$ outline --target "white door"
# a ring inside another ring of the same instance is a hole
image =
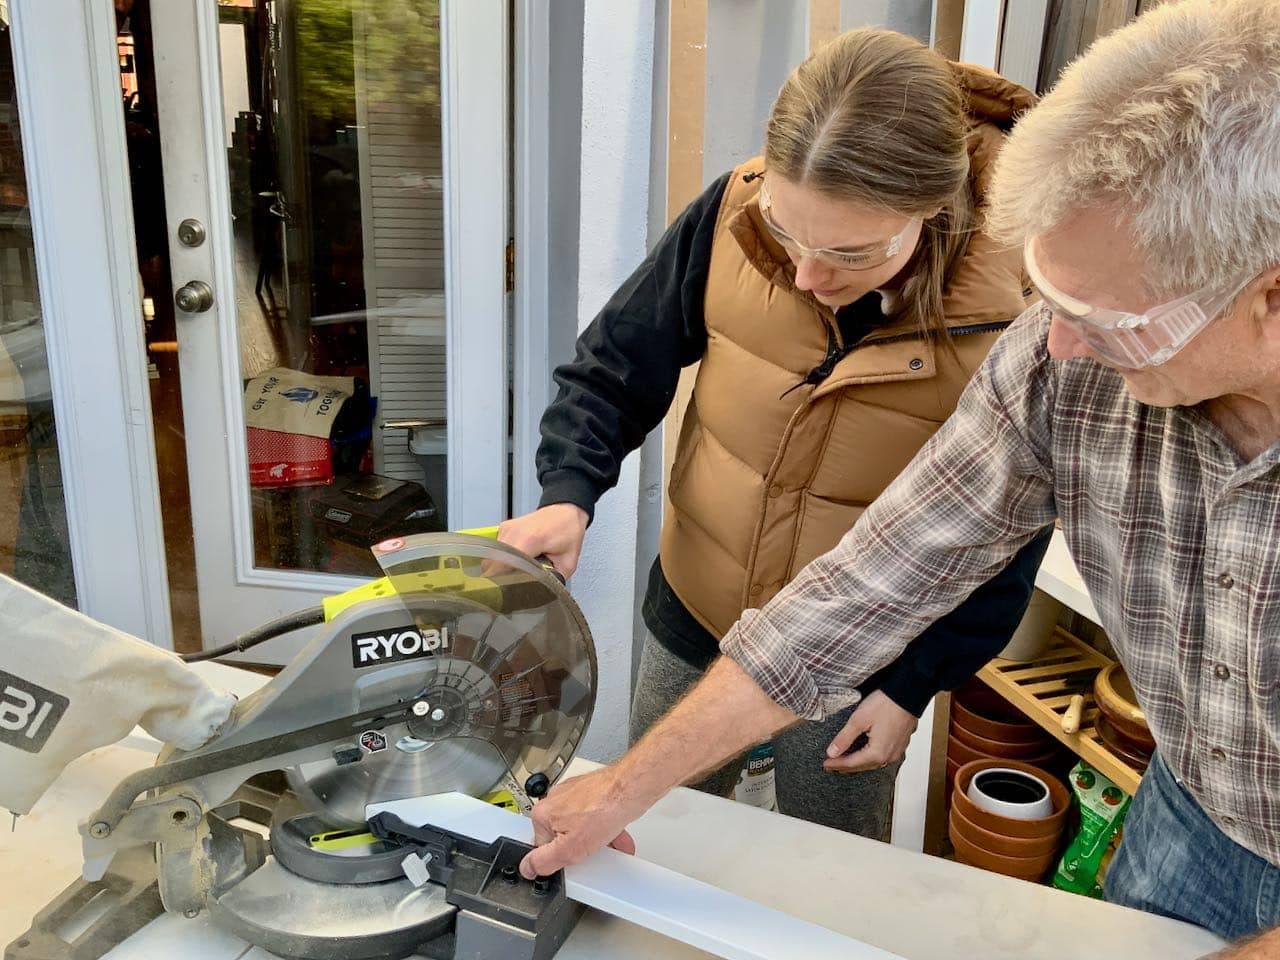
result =
[[[177,341],[202,639],[207,647],[377,574],[366,546],[396,533],[492,524],[506,514],[508,482],[506,267],[509,165],[507,4],[495,0],[152,0],[151,10],[171,273],[177,301]],[[283,641],[255,659],[282,660],[297,646]]]

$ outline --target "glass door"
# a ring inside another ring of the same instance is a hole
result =
[[[170,365],[175,403],[156,412],[158,439],[166,429],[180,433],[186,469],[162,470],[162,489],[185,473],[202,644],[211,645],[379,572],[367,547],[392,535],[498,522],[506,511],[508,404],[505,262],[508,181],[506,4],[490,0],[153,0],[132,19],[149,33],[154,59],[156,127],[163,167],[163,215],[170,289],[150,343],[157,366]],[[169,543],[171,579],[184,560]],[[269,659],[287,657],[291,645],[282,644]]]
[[[0,150],[0,572],[39,590],[69,606],[76,607],[76,586],[73,574],[44,319],[42,315],[21,126],[19,121],[11,32],[5,15],[0,11]]]

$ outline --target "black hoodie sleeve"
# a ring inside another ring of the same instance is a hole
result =
[[[729,174],[722,175],[679,215],[649,255],[618,290],[577,340],[575,359],[554,371],[559,393],[543,415],[540,426],[542,438],[536,456],[537,475],[543,490],[540,505],[564,502],[576,504],[592,516],[597,499],[617,482],[623,459],[659,424],[673,401],[681,368],[699,361],[706,347],[704,303],[715,226]]]
[[[1015,554],[1003,571],[978,588],[960,605],[911,642],[898,658],[869,678],[860,689],[864,694],[878,688],[897,704],[918,717],[932,698],[941,690],[954,689],[972,676],[1007,644],[1022,618],[1029,603],[1038,570],[1052,535],[1050,526]]]

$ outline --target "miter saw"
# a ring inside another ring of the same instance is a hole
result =
[[[128,936],[161,909],[193,918],[207,914],[214,924],[277,955],[304,958],[397,958],[415,953],[438,958],[549,958],[572,929],[579,908],[565,897],[561,875],[526,882],[515,869],[529,847],[506,839],[489,846],[382,814],[367,822],[365,805],[455,790],[527,809],[566,770],[592,713],[598,675],[594,647],[582,615],[553,569],[489,538],[465,534],[425,534],[385,542],[373,548],[385,577],[325,602],[323,615],[292,617],[286,628],[322,619],[325,625],[281,673],[238,703],[220,734],[198,750],[162,752],[156,765],[130,775],[81,826],[86,872],[5,953],[6,960],[89,959]],[[112,891],[118,905],[70,945],[51,932],[104,889]]]

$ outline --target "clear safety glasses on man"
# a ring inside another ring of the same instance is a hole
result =
[[[1024,260],[1029,277],[1047,309],[1090,347],[1100,360],[1123,368],[1136,369],[1164,364],[1183,348],[1232,302],[1252,279],[1252,274],[1225,291],[1201,290],[1137,313],[1094,306],[1056,289],[1044,276],[1036,262],[1034,238],[1028,238],[1024,246]]]
[[[830,267],[842,270],[869,270],[883,265],[902,251],[905,239],[914,227],[920,222],[920,218],[912,218],[901,232],[885,240],[870,244],[851,245],[846,248],[810,248],[798,242],[778,226],[772,216],[772,202],[766,184],[762,183],[759,198],[759,207],[764,222],[774,240],[795,258],[807,257],[817,260]]]

